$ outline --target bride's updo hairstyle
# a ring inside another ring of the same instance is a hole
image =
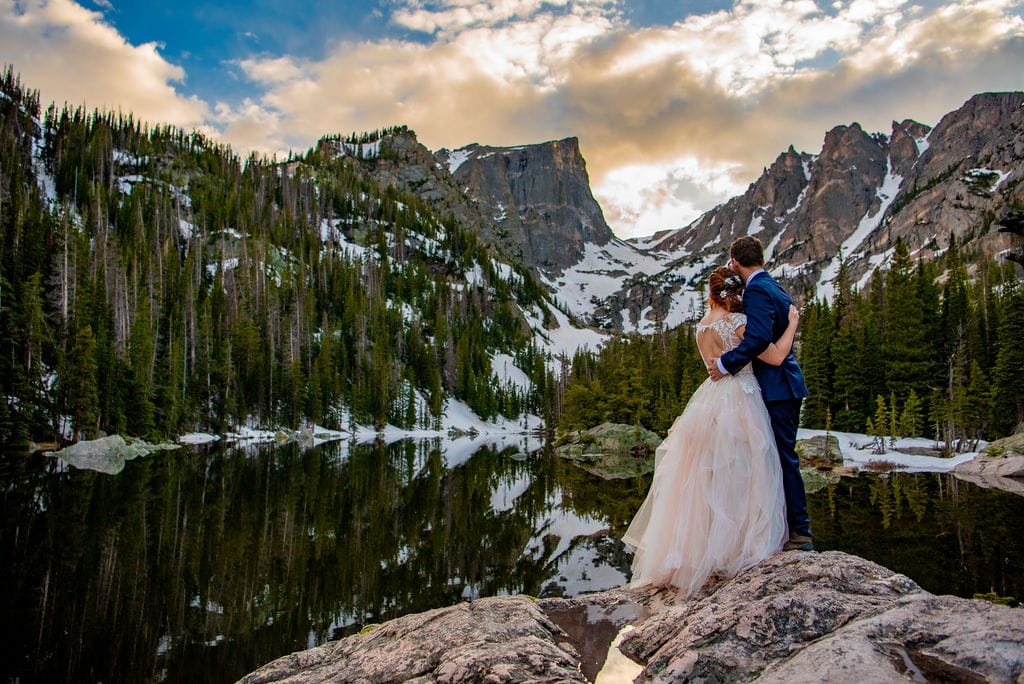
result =
[[[728,267],[722,266],[713,270],[708,278],[710,302],[715,303],[723,307],[730,313],[743,312],[742,294],[744,287],[742,280],[737,273]]]

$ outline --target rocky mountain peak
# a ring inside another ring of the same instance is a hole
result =
[[[907,119],[900,123],[893,121],[889,144],[890,164],[892,171],[904,177],[908,175],[922,152],[927,146],[926,138],[932,129],[926,125]]]
[[[615,237],[604,219],[602,210],[591,193],[589,178],[577,138],[572,138],[512,147],[493,147],[474,144],[453,151],[441,150],[434,155],[438,164],[447,167],[458,185],[474,202],[487,220],[477,224],[479,232],[485,239],[516,250],[525,263],[550,276],[558,275],[566,268],[579,262],[587,244],[603,246]]]

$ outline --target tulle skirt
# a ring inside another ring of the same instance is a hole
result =
[[[757,381],[749,369],[716,382],[707,380],[699,387],[656,451],[656,466],[649,492],[626,532],[623,540],[635,550],[632,583],[672,584],[688,596],[697,591],[713,572],[730,578],[781,549],[788,536],[780,463],[768,416]]]

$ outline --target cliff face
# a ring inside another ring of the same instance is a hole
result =
[[[371,176],[380,183],[410,190],[445,214],[449,213],[486,242],[508,257],[517,259],[549,278],[557,276],[567,267],[579,262],[587,245],[602,246],[614,238],[591,191],[586,166],[576,138],[507,148],[472,145],[453,151],[443,149],[433,153],[418,141],[414,132],[405,129],[385,135],[379,142],[349,151],[335,141],[324,139],[319,146],[328,153],[362,155]]]
[[[948,246],[951,234],[979,255],[990,257],[1011,247],[1010,238],[991,227],[1006,210],[1024,204],[1024,92],[981,94],[971,98],[960,109],[945,116],[934,129],[910,120],[894,122],[889,135],[867,133],[857,124],[838,126],[827,132],[819,155],[799,154],[792,148],[780,156],[745,193],[706,213],[690,226],[661,236],[652,249],[671,254],[676,261],[724,255],[732,238],[753,233],[765,243],[769,266],[796,293],[829,294],[840,257],[847,259],[852,278],[863,278],[886,259],[894,241],[902,237],[923,259]]]
[[[485,219],[478,226],[478,233],[487,241],[514,245],[524,262],[549,276],[555,276],[579,261],[587,244],[602,246],[614,238],[600,207],[592,195],[585,163],[575,137],[562,140],[508,148],[487,147],[475,144],[453,151],[441,150],[436,155],[438,162],[448,167],[456,183],[471,197]]]

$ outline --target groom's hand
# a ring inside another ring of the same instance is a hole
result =
[[[708,364],[707,369],[709,376],[713,381],[717,381],[724,377],[724,375],[720,369],[718,365],[718,357],[716,357]]]

